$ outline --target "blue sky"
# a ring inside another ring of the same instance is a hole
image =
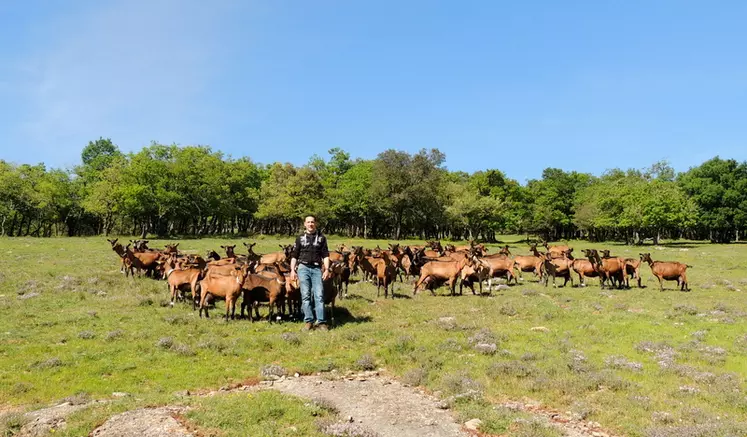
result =
[[[747,160],[747,2],[739,1],[458,1],[148,0],[0,1],[0,159],[21,163],[45,163],[52,168],[76,165],[88,140],[109,136],[124,151],[136,151],[152,142],[209,145],[234,157],[247,156],[262,164],[277,161],[304,164],[314,152],[325,157],[328,149],[339,146],[354,157],[373,158],[388,147],[411,152],[435,146],[446,154],[448,169],[469,171],[497,168],[522,182],[540,176],[543,168],[556,167],[599,174],[608,168],[641,168],[665,158],[680,172],[714,156]]]

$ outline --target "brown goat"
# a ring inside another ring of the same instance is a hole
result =
[[[565,287],[568,281],[571,280],[571,286],[573,286],[573,280],[571,274],[573,260],[569,259],[566,255],[570,255],[570,250],[563,253],[563,257],[555,257],[549,252],[545,253],[545,258],[542,265],[542,273],[544,277],[545,286],[547,287],[549,282],[549,277],[552,276],[553,280],[553,287],[556,287],[556,277],[560,276],[565,279],[563,286]]]
[[[648,263],[654,276],[656,276],[660,284],[660,291],[663,291],[663,281],[667,280],[671,281],[676,280],[681,291],[690,291],[686,275],[687,268],[692,266],[677,262],[653,261],[649,253],[639,254],[641,261]]]
[[[431,261],[426,263],[421,267],[420,276],[414,287],[413,296],[417,293],[418,288],[422,285],[428,285],[443,282],[447,282],[452,296],[455,295],[455,290],[456,282],[462,270],[466,265],[470,265],[472,262],[471,258],[466,257],[459,261]],[[431,290],[432,294],[435,295],[435,291]]]
[[[549,246],[546,241],[542,244],[547,250],[547,252],[551,254],[552,258],[563,258],[566,252],[573,249],[566,245],[557,245]]]
[[[583,250],[588,259],[574,259],[572,266],[573,270],[578,274],[579,278],[580,286],[585,287],[586,285],[585,278],[592,277],[600,277],[600,271],[595,266],[589,259],[591,251],[589,250]]]
[[[200,303],[199,314],[201,318],[204,309],[206,319],[209,318],[207,303],[208,296],[215,298],[223,298],[226,302],[226,307],[225,320],[227,321],[230,313],[231,320],[235,318],[235,313],[236,301],[241,293],[245,277],[248,273],[249,264],[246,264],[240,268],[234,267],[234,269],[228,276],[219,275],[208,272],[203,280],[199,281],[200,287]]]
[[[253,321],[251,314],[252,307],[254,307],[256,318],[259,319],[258,302],[267,302],[269,310],[268,319],[269,323],[273,321],[273,308],[282,313],[285,306],[286,290],[286,284],[284,274],[265,271],[258,274],[249,274],[244,281],[242,288],[243,292],[243,298],[241,306],[241,315],[243,318],[244,310],[247,307],[249,318]]]
[[[334,275],[335,283],[338,288],[340,298],[347,298],[349,282],[351,272],[350,263],[350,252],[344,252],[343,260],[339,262],[334,262],[330,264],[330,272]],[[344,285],[344,294],[343,291],[343,283]]]
[[[180,289],[187,285],[189,285],[192,296],[193,304],[193,310],[196,309],[197,289],[198,282],[201,277],[202,271],[196,268],[181,269],[177,267],[177,260],[176,256],[172,256],[164,263],[167,269],[164,275],[168,285],[171,297],[170,305],[173,306],[175,299],[181,299]]]
[[[479,285],[480,295],[483,295],[482,286],[482,281],[489,280],[489,290],[490,292],[492,277],[490,276],[491,272],[491,265],[478,257],[473,263],[464,267],[461,272],[461,277],[459,294],[462,295],[463,286],[467,285],[471,290],[474,296],[475,295],[474,284],[475,280]]]
[[[158,264],[155,262],[162,258],[162,256],[159,252],[133,252],[130,248],[130,244],[128,244],[125,249],[125,253],[124,257],[127,258],[126,264],[129,268],[125,270],[126,277],[129,270],[130,275],[134,276],[134,270],[137,270],[138,274],[141,274],[142,270],[146,270],[146,275],[150,274],[151,277],[155,277],[155,271]]]
[[[642,286],[640,272],[640,266],[642,262],[640,258],[625,258],[624,261],[625,261],[626,275],[625,274],[626,287],[630,288],[629,281],[631,277],[636,280],[639,288],[643,288]]]
[[[112,249],[120,258],[120,273],[126,273],[125,270],[126,262],[125,264],[126,256],[125,250],[121,243],[118,243],[118,239],[110,240],[112,239],[106,239],[110,244]]]
[[[489,266],[489,280],[492,281],[492,278],[506,276],[507,278],[507,284],[510,284],[513,278],[514,283],[518,284],[518,281],[513,271],[515,267],[515,260],[504,256],[494,256],[482,257],[481,260]],[[489,282],[488,289],[492,290],[492,282]]]
[[[540,253],[537,253],[536,244],[530,245],[530,251],[532,251],[534,255],[519,255],[514,257],[515,265],[519,272],[519,280],[523,280],[522,272],[534,272],[535,276],[539,277],[541,272],[541,266],[543,262],[543,258]]]
[[[224,245],[226,246],[221,245],[220,247],[226,252],[226,258],[236,258],[236,255],[234,250],[236,246],[237,245]]]
[[[380,295],[380,286],[384,286],[385,299],[387,298],[390,285],[392,289],[392,300],[394,297],[393,283],[396,275],[396,267],[391,258],[391,255],[384,254],[379,260],[380,260],[376,265],[377,291],[377,299]]]
[[[613,288],[617,282],[618,289],[624,287],[625,265],[625,261],[621,258],[612,257],[610,258],[602,258],[596,249],[587,250],[587,257],[594,267],[599,273],[600,277],[600,285],[603,289],[606,281],[610,282],[609,288]]]

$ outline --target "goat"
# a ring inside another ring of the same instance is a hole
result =
[[[486,280],[489,281],[488,289],[490,292],[492,277],[490,276],[491,272],[491,265],[478,257],[473,264],[465,266],[461,272],[460,290],[458,294],[462,295],[463,286],[466,284],[471,290],[474,296],[476,294],[474,288],[474,282],[477,281],[479,285],[480,295],[482,295],[482,282]]]
[[[554,258],[550,252],[545,253],[545,258],[542,265],[542,273],[544,277],[545,286],[547,287],[549,282],[549,277],[552,276],[553,280],[553,287],[556,287],[556,277],[560,276],[565,279],[563,286],[565,286],[570,279],[571,283],[573,287],[573,280],[571,276],[571,268],[573,261],[566,257],[565,256],[566,254],[570,255],[570,251],[564,252],[564,258]]]
[[[334,262],[330,264],[330,271],[334,276],[336,280],[336,285],[340,293],[340,299],[347,297],[348,293],[349,278],[351,273],[350,262],[350,252],[344,252],[343,260],[339,262]],[[344,294],[342,286],[344,283]]]
[[[393,283],[395,279],[396,271],[396,267],[388,254],[384,254],[378,259],[380,260],[376,265],[377,289],[377,299],[380,294],[380,287],[384,285],[385,300],[388,295],[388,289],[391,284],[392,292],[392,299],[394,299],[394,294]]]
[[[179,299],[183,298],[179,292],[182,287],[189,285],[192,296],[193,304],[193,310],[196,309],[197,297],[197,289],[198,281],[201,279],[202,271],[196,268],[189,268],[184,270],[177,268],[177,261],[176,256],[171,256],[165,263],[167,270],[164,275],[168,285],[171,297],[170,305],[173,307],[175,299]],[[159,263],[163,263],[161,260]]]
[[[289,245],[285,246],[279,245],[283,250],[266,254],[260,256],[259,261],[262,264],[273,264],[277,262],[281,262],[290,261],[290,256],[294,245]]]
[[[159,265],[155,262],[163,257],[159,252],[133,252],[130,248],[130,244],[128,244],[125,249],[125,255],[124,255],[129,263],[129,271],[132,276],[134,276],[133,269],[137,269],[139,276],[144,269],[146,272],[146,277],[149,273],[151,277],[155,277],[155,268]]]
[[[572,266],[573,270],[578,274],[579,277],[580,287],[586,287],[585,278],[590,277],[599,277],[600,275],[601,269],[597,269],[595,263],[590,262],[592,251],[587,249],[583,251],[587,259],[574,259]]]
[[[199,316],[201,317],[204,309],[206,319],[209,318],[208,309],[206,304],[208,296],[222,298],[226,300],[226,307],[225,320],[228,321],[229,315],[234,320],[236,301],[242,290],[244,281],[248,273],[249,265],[246,264],[241,267],[234,267],[234,269],[228,276],[219,275],[208,272],[200,282],[200,299]]]
[[[543,260],[542,255],[536,250],[536,244],[531,244],[530,249],[533,253],[533,255],[519,255],[514,257],[515,265],[519,271],[519,280],[523,280],[522,272],[534,272],[535,276],[539,277]]]
[[[654,276],[656,276],[660,284],[660,291],[663,291],[663,280],[676,280],[681,291],[690,291],[686,275],[687,268],[692,266],[680,262],[658,261],[653,261],[649,253],[640,254],[640,260],[648,263]]]
[[[254,307],[256,318],[259,319],[258,302],[267,302],[269,310],[268,319],[269,323],[273,321],[273,308],[277,309],[282,313],[284,312],[286,293],[286,281],[283,273],[276,273],[267,271],[256,274],[249,274],[244,281],[242,288],[243,292],[243,298],[241,306],[241,315],[243,318],[244,309],[248,307],[248,317],[253,321],[251,314],[252,307]]]
[[[455,288],[456,282],[459,277],[461,270],[467,265],[472,264],[472,258],[466,257],[459,261],[434,261],[428,262],[421,267],[420,272],[420,276],[414,287],[413,296],[417,293],[418,288],[423,284],[428,285],[434,282],[447,282],[452,296],[455,295]],[[431,290],[432,294],[435,295],[435,291]]]
[[[517,279],[513,272],[516,263],[514,259],[508,258],[499,254],[481,258],[481,260],[489,266],[489,277],[491,280],[495,277],[503,276],[507,276],[507,284],[511,284],[512,278],[517,285],[518,283]],[[492,287],[490,282],[487,288],[491,289]]]
[[[113,251],[119,256],[121,261],[120,266],[120,273],[125,273],[125,262],[126,256],[125,250],[121,243],[118,243],[118,238],[113,240],[107,239],[110,244]]]
[[[600,286],[604,289],[604,284],[608,279],[610,283],[609,288],[611,289],[617,283],[618,288],[622,288],[624,283],[625,268],[625,262],[620,258],[602,258],[596,249],[587,250],[587,256],[589,260],[594,266],[595,270],[599,271],[600,279]]]
[[[637,280],[638,287],[643,288],[642,286],[640,272],[640,266],[642,262],[640,258],[625,258],[625,275],[626,287],[630,288],[630,284],[629,282],[630,278]]]
[[[226,258],[236,258],[236,255],[234,251],[236,245],[224,245],[226,246],[221,245],[220,247],[226,252]]]
[[[566,245],[557,245],[549,246],[545,240],[542,245],[547,249],[547,252],[551,254],[552,258],[560,258],[564,257],[567,251],[571,250],[573,249]]]

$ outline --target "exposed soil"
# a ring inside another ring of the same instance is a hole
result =
[[[371,371],[357,374],[289,377],[281,377],[274,381],[265,381],[260,384],[226,387],[219,390],[197,394],[183,392],[182,396],[211,396],[240,391],[275,390],[321,403],[339,413],[340,422],[333,424],[327,430],[331,435],[421,437],[464,437],[482,434],[470,428],[474,421],[464,424],[458,423],[448,409],[447,402],[416,388],[408,387],[395,380]],[[114,416],[91,433],[91,437],[192,437],[196,435],[176,419],[187,409],[179,406],[156,407],[131,411]],[[528,413],[538,420],[555,427],[568,437],[615,437],[600,428],[599,424],[585,421],[545,408],[537,403],[510,402],[500,406],[517,411]],[[31,412],[24,415],[30,420],[21,431],[20,436],[29,437],[48,435],[49,431],[65,427],[65,418],[70,414],[93,404],[76,405],[64,403],[56,406]]]

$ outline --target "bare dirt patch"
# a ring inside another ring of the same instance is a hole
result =
[[[180,423],[174,416],[184,412],[186,408],[178,407],[161,407],[159,408],[147,408],[127,412],[114,416],[92,432],[91,437],[193,437],[196,436]]]
[[[351,379],[340,379],[330,380],[317,376],[308,376],[300,378],[289,378],[273,382],[272,388],[281,392],[315,400],[321,400],[334,406],[344,420],[356,423],[380,436],[423,437],[461,437],[469,435],[454,420],[449,412],[437,408],[438,399],[415,391],[396,381],[385,378],[357,376]]]
[[[378,370],[342,375],[284,376],[257,384],[255,380],[249,384],[239,384],[197,394],[183,392],[178,396],[215,396],[243,391],[273,390],[307,399],[338,413],[338,421],[327,424],[324,429],[331,435],[388,436],[409,437],[450,437],[487,436],[475,430],[473,425],[459,423],[445,405],[444,400],[416,388],[409,387],[394,379],[380,375]],[[187,408],[180,406],[138,409],[113,416],[91,433],[91,437],[197,437],[180,419]],[[544,407],[538,403],[507,402],[495,406],[529,414],[533,421],[554,427],[564,435],[571,437],[614,437],[600,428],[599,424],[582,420]],[[53,407],[26,413],[27,423],[18,435],[28,437],[46,435],[51,431],[65,426],[65,417],[98,401],[77,405],[67,402]]]

